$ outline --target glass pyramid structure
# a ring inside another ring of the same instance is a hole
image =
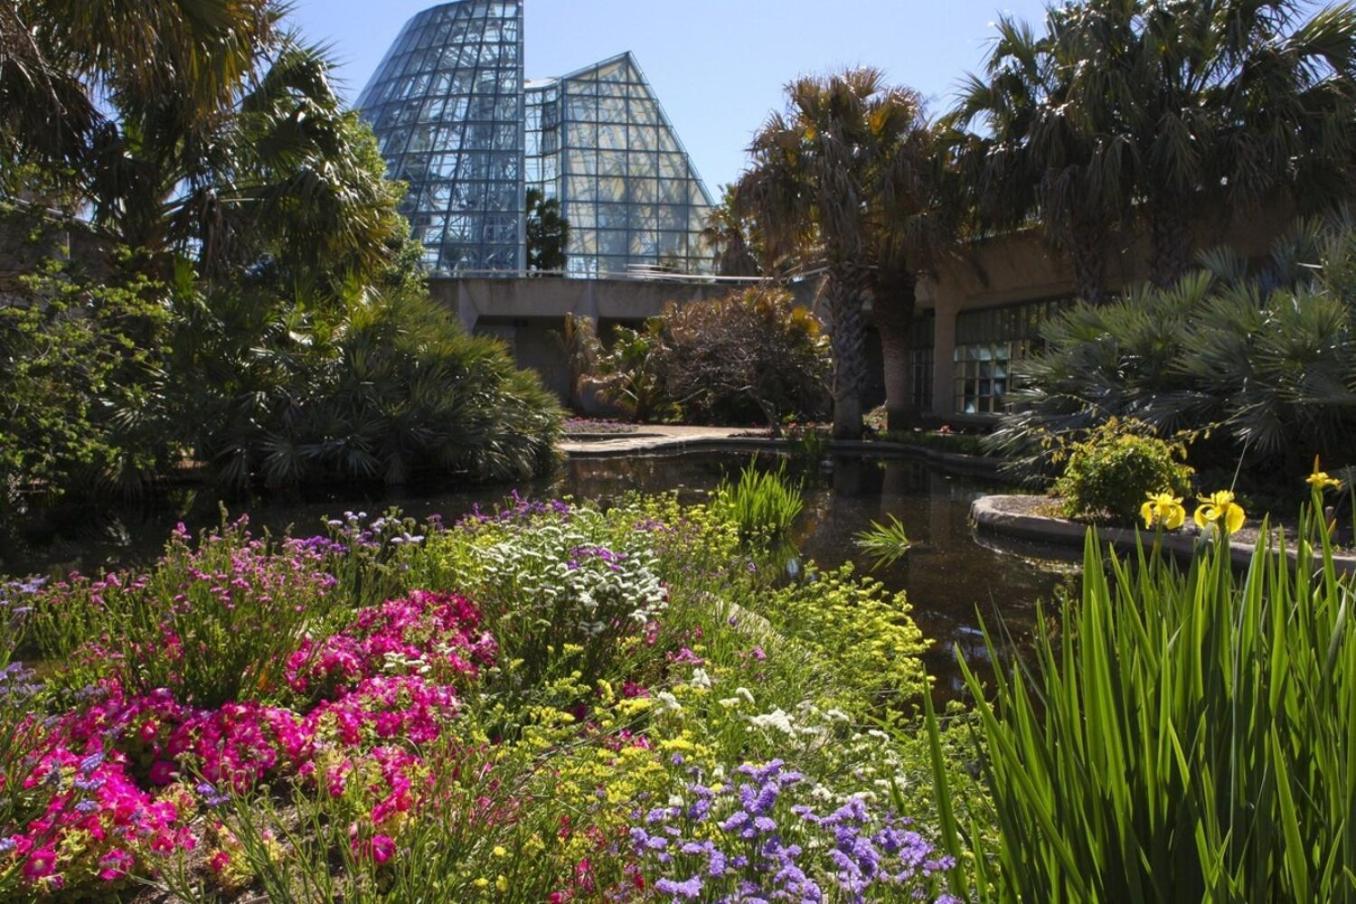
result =
[[[711,272],[711,255],[699,237],[713,202],[632,54],[625,53],[555,79],[525,82],[523,71],[523,0],[460,0],[424,10],[407,22],[359,98],[358,107],[375,132],[390,175],[409,184],[403,210],[424,250],[424,263],[432,274],[510,274],[526,269],[525,192],[532,187],[558,202],[570,229],[566,271],[570,276],[603,277],[644,269],[692,273]]]

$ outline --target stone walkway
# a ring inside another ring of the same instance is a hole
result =
[[[697,448],[723,447],[728,448],[771,448],[776,446],[771,440],[755,437],[742,437],[738,434],[752,432],[748,427],[717,427],[662,425],[641,425],[636,432],[611,435],[601,439],[578,440],[566,436],[557,447],[570,456],[597,456],[620,455],[653,452],[677,452]]]

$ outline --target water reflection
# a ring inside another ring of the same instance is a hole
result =
[[[952,650],[957,645],[972,663],[986,659],[978,618],[993,626],[1001,620],[1019,645],[1034,622],[1036,601],[1050,599],[1075,571],[1056,551],[1030,545],[1014,551],[976,542],[967,516],[971,500],[995,487],[972,478],[949,475],[921,461],[850,456],[820,462],[794,462],[791,470],[805,480],[805,509],[793,538],[801,558],[792,560],[798,572],[809,559],[828,569],[861,558],[852,540],[857,533],[893,516],[901,521],[914,545],[896,564],[869,573],[892,589],[906,591],[920,629],[935,643],[928,657],[929,670],[939,676],[941,697],[960,690]],[[745,454],[693,453],[684,455],[570,460],[554,478],[516,485],[452,490],[431,485],[394,492],[342,492],[292,499],[258,498],[230,507],[231,513],[248,512],[255,527],[315,532],[326,516],[349,510],[375,513],[395,505],[418,519],[436,513],[452,519],[476,505],[492,505],[513,489],[531,497],[566,496],[609,502],[631,491],[677,491],[683,501],[697,501],[750,460]],[[183,520],[195,530],[219,523],[218,501],[205,493],[188,493],[161,510],[82,512],[67,520],[53,519],[22,541],[0,545],[0,572],[18,573],[97,569],[143,563],[155,557],[176,521]]]

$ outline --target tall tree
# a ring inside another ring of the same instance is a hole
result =
[[[873,196],[869,249],[871,264],[872,313],[882,347],[887,429],[900,430],[911,424],[917,415],[912,382],[912,336],[916,312],[917,290],[920,277],[933,271],[958,229],[960,204],[955,194],[956,183],[936,131],[926,122],[920,103],[912,122],[901,137],[887,166],[882,169]]]
[[[0,163],[28,166],[87,208],[93,221],[106,235],[137,250],[146,266],[162,278],[173,272],[175,258],[189,257],[209,279],[283,269],[295,282],[337,282],[388,267],[406,231],[394,208],[399,189],[384,180],[382,163],[369,134],[333,91],[328,60],[279,29],[284,7],[274,0],[91,0],[18,1],[0,10]],[[0,185],[13,193],[24,185]]]
[[[1042,35],[1005,20],[983,76],[971,79],[954,119],[959,125],[981,120],[983,134],[968,136],[965,155],[977,195],[999,224],[1038,215],[1048,231],[1072,250],[1080,288],[1088,298],[1100,298],[1104,285],[1093,286],[1108,230],[1122,223],[1144,223],[1149,236],[1151,277],[1157,285],[1172,285],[1192,261],[1192,216],[1220,211],[1237,214],[1265,201],[1289,199],[1305,209],[1350,196],[1356,129],[1356,8],[1342,3],[1306,15],[1313,5],[1300,0],[1085,0],[1048,9]]]
[[[555,198],[547,199],[540,189],[533,188],[526,191],[526,249],[528,270],[537,271],[562,271],[566,268],[569,239],[569,224],[562,215],[560,201]]]
[[[864,67],[823,78],[803,78],[789,85],[787,111],[771,115],[750,146],[752,165],[736,185],[736,207],[757,221],[771,257],[791,253],[803,263],[821,262],[826,272],[834,367],[834,435],[840,438],[858,438],[862,431],[862,393],[867,367],[864,348],[867,311],[863,308],[875,282],[873,254],[882,244],[884,190],[898,164],[901,149],[921,126],[921,104],[915,92],[885,85],[880,71]]]

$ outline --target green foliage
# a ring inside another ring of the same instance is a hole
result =
[[[732,484],[728,479],[722,480],[713,493],[711,507],[713,514],[736,525],[743,540],[747,543],[760,546],[772,546],[787,539],[804,506],[800,483],[793,483],[787,474],[785,462],[781,462],[775,471],[759,469],[752,460],[740,473],[738,481]]]
[[[16,503],[25,492],[50,501],[77,486],[134,490],[143,478],[163,466],[173,448],[172,438],[146,430],[139,416],[157,411],[159,403],[150,386],[164,363],[168,313],[164,287],[142,277],[113,275],[102,283],[80,278],[68,267],[49,261],[23,280],[27,298],[0,307],[0,457],[0,509]]]
[[[1243,458],[1245,468],[1261,473],[1304,469],[1317,452],[1334,465],[1348,464],[1356,421],[1356,286],[1351,276],[1356,250],[1356,233],[1340,222],[1326,225],[1311,222],[1278,243],[1268,266],[1256,275],[1233,253],[1219,251],[1202,259],[1206,267],[1168,289],[1138,288],[1123,299],[1098,306],[1080,305],[1050,320],[1043,329],[1046,349],[1023,365],[1022,384],[993,439],[998,450],[1019,461],[1028,473],[1048,465],[1052,439],[1092,427],[1112,417],[1141,420],[1162,436],[1187,435],[1208,460]]]
[[[956,137],[960,170],[975,205],[989,226],[1016,225],[1035,215],[1051,239],[1072,251],[1079,292],[1090,303],[1106,299],[1108,263],[1116,229],[1136,221],[1145,223],[1153,282],[1164,287],[1178,279],[1191,263],[1192,221],[1221,208],[1240,215],[1258,202],[1286,198],[1320,210],[1350,196],[1350,155],[1355,137],[1348,112],[1356,80],[1356,10],[1342,3],[1323,8],[1297,0],[1181,4],[1118,0],[1085,0],[1048,6],[1040,28],[1003,16],[983,75],[969,77],[951,124],[963,128],[978,119],[982,128]]]
[[[491,339],[467,335],[451,315],[421,295],[397,295],[354,310],[347,329],[321,367],[290,374],[289,396],[269,411],[258,440],[246,453],[270,484],[288,484],[317,479],[378,480],[397,485],[420,473],[463,475],[482,480],[518,480],[548,469],[560,420],[559,406],[534,375],[516,369],[503,346]],[[239,448],[228,435],[224,447]]]
[[[568,222],[562,216],[560,203],[557,198],[546,199],[539,189],[533,188],[526,191],[526,249],[528,270],[543,271],[563,271],[566,265],[570,231]]]
[[[603,380],[602,395],[625,409],[638,422],[663,420],[674,412],[673,404],[666,394],[662,353],[662,326],[657,319],[651,319],[639,330],[619,326],[614,329],[610,342],[598,356],[598,371]]]
[[[1087,535],[1082,599],[1065,601],[1056,620],[1037,619],[1036,658],[1029,666],[1017,664],[986,688],[958,654],[983,723],[981,755],[1002,838],[994,846],[974,850],[975,881],[993,900],[1095,901],[1343,901],[1356,894],[1351,814],[1356,798],[1351,737],[1356,728],[1356,639],[1350,615],[1352,578],[1338,576],[1327,531],[1308,509],[1289,550],[1261,539],[1245,571],[1235,571],[1227,547],[1214,545],[1197,555],[1185,571],[1142,548],[1129,562],[1106,557],[1094,533]],[[1001,662],[995,634],[988,632],[991,661]]]
[[[872,715],[886,721],[897,721],[928,687],[919,656],[929,645],[909,615],[910,606],[903,593],[889,593],[880,582],[856,574],[850,563],[835,571],[819,573],[756,601],[753,610],[767,619],[776,630],[809,648],[815,656],[815,666],[833,677],[835,683],[851,692],[836,702],[850,712]]]
[[[903,557],[912,545],[902,524],[896,516],[890,515],[888,526],[873,521],[870,529],[861,531],[854,536],[854,543],[864,556],[872,560],[873,569],[890,566]]]
[[[1187,453],[1184,447],[1158,438],[1144,424],[1112,418],[1096,428],[1081,440],[1069,445],[1063,475],[1052,485],[1052,494],[1059,498],[1066,516],[1073,518],[1109,519],[1121,522],[1132,521],[1148,494],[1163,492],[1182,497],[1189,492],[1192,469],[1183,463]]]

